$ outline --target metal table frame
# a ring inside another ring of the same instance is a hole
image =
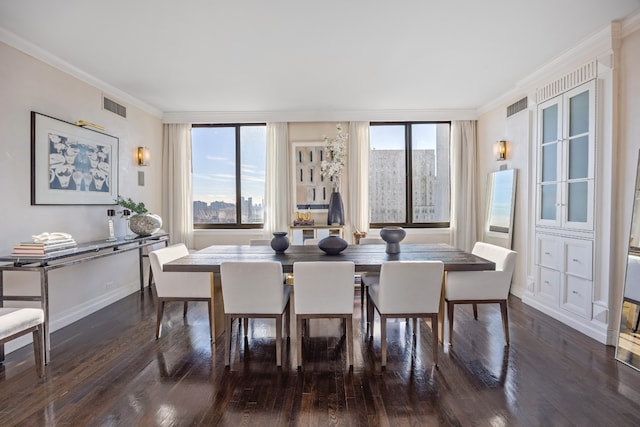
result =
[[[140,237],[133,239],[125,239],[121,238],[115,241],[108,241],[104,240],[81,243],[70,249],[56,251],[41,257],[28,257],[0,256],[0,262],[6,264],[0,266],[0,307],[4,306],[4,301],[39,301],[44,312],[45,363],[49,363],[50,359],[49,295],[49,285],[48,272],[53,270],[72,265],[79,264],[122,253],[137,250],[139,258],[139,269],[140,293],[144,291],[144,264],[143,259],[149,255],[144,253],[144,248],[160,243],[169,244],[169,234],[162,232],[150,236]],[[40,295],[4,295],[4,288],[3,275],[4,271],[35,272],[40,273]],[[0,362],[4,361],[4,344],[0,344]],[[152,278],[150,274],[149,281],[150,287]]]

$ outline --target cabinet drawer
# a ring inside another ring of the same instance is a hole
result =
[[[539,234],[537,237],[538,243],[538,264],[545,267],[557,270],[562,270],[562,259],[561,242],[556,236],[543,235]]]
[[[566,240],[566,272],[571,275],[592,281],[593,275],[593,256],[592,241],[585,241],[574,239]]]
[[[558,305],[561,273],[555,270],[543,267],[539,267],[539,279],[537,292],[538,296],[555,305]]]
[[[562,307],[571,312],[586,318],[591,318],[592,292],[593,283],[591,280],[587,280],[580,278],[566,275],[563,293]]]

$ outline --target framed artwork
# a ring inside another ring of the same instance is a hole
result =
[[[331,182],[322,176],[321,169],[321,164],[326,155],[323,142],[300,142],[292,144],[292,188],[294,210],[305,210],[309,209],[318,211],[327,210],[331,194]]]
[[[95,130],[86,128],[32,111],[31,116],[31,205],[113,205],[118,193],[118,138]]]

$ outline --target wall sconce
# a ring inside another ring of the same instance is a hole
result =
[[[150,149],[147,147],[138,147],[137,150],[137,162],[138,166],[148,166],[150,163]]]
[[[506,160],[506,140],[502,140],[497,143],[497,159],[495,160],[501,161]]]

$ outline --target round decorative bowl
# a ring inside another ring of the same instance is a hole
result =
[[[393,254],[400,253],[400,242],[404,239],[406,235],[406,231],[401,227],[390,226],[382,228],[380,232],[380,236],[386,243],[386,253]]]
[[[284,253],[289,246],[290,243],[288,238],[286,236],[288,232],[273,232],[273,238],[270,244],[273,250],[278,254]]]
[[[162,220],[160,216],[154,214],[148,213],[138,214],[134,215],[129,218],[129,227],[133,233],[139,236],[149,236],[157,232],[161,228],[162,224]]]
[[[318,247],[328,255],[337,255],[345,249],[347,248],[348,244],[345,240],[338,236],[334,235],[329,236],[324,238],[318,242]]]

